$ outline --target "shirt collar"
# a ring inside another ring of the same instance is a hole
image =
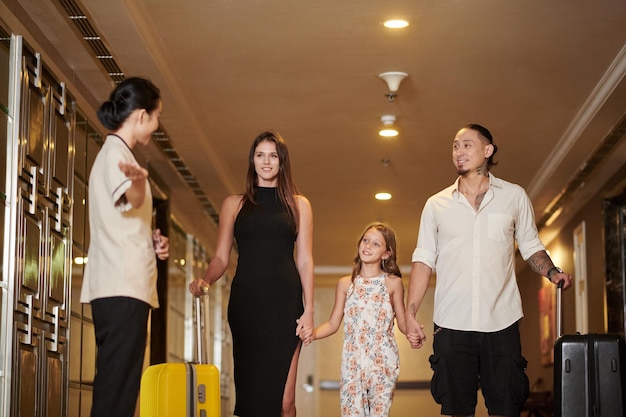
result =
[[[489,173],[489,188],[495,187],[502,190],[503,182],[500,178],[496,177],[490,172]],[[458,197],[459,191],[459,184],[461,176],[458,176],[454,183],[453,184],[449,189],[452,197]]]
[[[107,136],[107,141],[109,137],[114,137],[118,139],[119,139],[120,142],[134,155],[133,149],[128,145],[124,139],[123,139],[118,135],[114,133],[109,133]]]

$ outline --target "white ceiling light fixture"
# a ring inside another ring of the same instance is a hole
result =
[[[375,198],[380,201],[389,200],[393,197],[392,196],[390,193],[384,192],[380,192],[375,194]]]
[[[379,131],[379,135],[383,137],[394,137],[398,136],[398,131],[393,126],[396,119],[395,115],[384,115],[381,117],[381,121],[384,127]]]
[[[405,28],[409,26],[409,22],[403,19],[392,19],[385,21],[383,24],[384,27],[391,29],[400,29]]]
[[[393,71],[391,72],[386,72],[379,74],[379,77],[383,79],[386,83],[390,92],[386,95],[391,103],[394,101],[401,82],[409,75],[404,72]]]

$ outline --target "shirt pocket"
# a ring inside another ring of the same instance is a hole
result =
[[[487,227],[488,235],[489,239],[497,241],[510,241],[513,237],[514,230],[514,226],[513,217],[507,214],[493,213],[489,213],[487,221]]]

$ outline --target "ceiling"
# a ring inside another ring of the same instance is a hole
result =
[[[68,6],[80,8],[125,76],[147,76],[161,88],[165,107],[160,121],[179,163],[189,170],[198,189],[192,192],[174,172],[165,154],[155,145],[143,150],[155,176],[161,176],[174,199],[182,204],[181,221],[207,231],[200,236],[214,244],[214,225],[198,203],[198,195],[216,210],[227,195],[243,191],[249,146],[256,135],[269,128],[279,131],[288,143],[297,185],[314,207],[314,255],[318,277],[348,273],[361,231],[370,221],[386,221],[398,234],[399,264],[408,265],[416,240],[420,214],[427,197],[454,182],[456,175],[451,159],[451,141],[457,130],[466,123],[479,123],[489,128],[499,149],[493,174],[526,187],[534,204],[538,222],[543,225],[553,211],[565,207],[553,225],[542,229],[546,240],[626,162],[626,123],[626,3],[622,0],[480,0],[387,0],[250,0],[246,1],[206,0],[1,0],[2,19],[32,35],[36,47],[59,52],[49,64],[71,73],[81,102],[93,106],[107,97],[113,82],[66,14]],[[378,75],[387,71],[407,72],[394,102],[387,100],[388,87]],[[377,136],[383,115],[395,115],[399,136],[390,140]],[[383,20],[399,17],[409,20],[409,28],[394,31],[382,27]],[[381,190],[393,194],[391,201],[376,201],[373,195]]]

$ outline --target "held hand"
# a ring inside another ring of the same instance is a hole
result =
[[[312,312],[308,313],[305,311],[300,318],[296,320],[297,324],[296,331],[296,336],[300,336],[301,332],[306,328],[313,328],[313,316]]]
[[[198,296],[202,296],[207,294],[209,290],[210,284],[205,281],[201,279],[196,279],[190,283],[189,286],[189,290],[193,295]]]
[[[426,336],[423,330],[424,326],[419,323],[413,316],[407,315],[406,322],[406,337],[410,344],[412,349],[417,349],[421,348],[426,340]]]
[[[120,161],[118,164],[119,169],[124,173],[126,177],[133,181],[144,180],[148,178],[148,171],[144,168],[133,162],[124,161]]]
[[[314,336],[313,330],[311,327],[307,327],[305,328],[304,328],[300,331],[299,336],[302,341],[304,346],[306,346],[310,344],[313,340],[313,334]],[[295,320],[298,324],[300,323],[300,319]]]
[[[165,236],[161,235],[160,229],[156,229],[153,234],[152,239],[153,237],[153,245],[156,255],[160,260],[166,260],[169,256],[169,239]]]

